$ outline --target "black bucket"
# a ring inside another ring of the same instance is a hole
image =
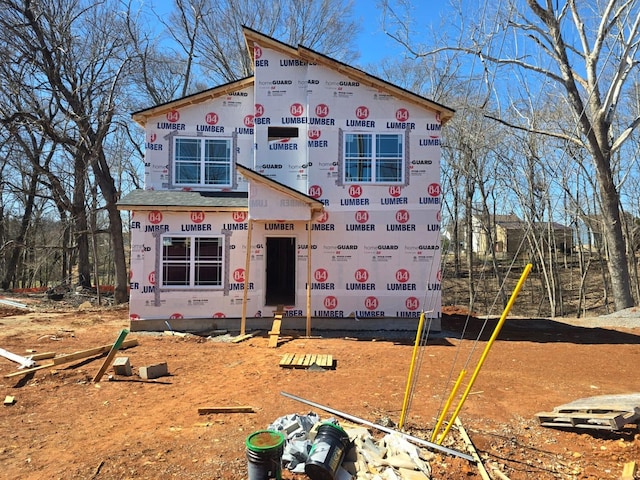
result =
[[[246,438],[246,455],[248,462],[248,480],[266,480],[271,479],[282,480],[282,458],[285,439],[284,435],[280,432],[269,430],[262,430],[253,433]]]
[[[347,433],[339,426],[333,423],[325,422],[318,428],[317,433],[305,465],[305,472],[311,480],[335,480],[335,476],[351,444]]]

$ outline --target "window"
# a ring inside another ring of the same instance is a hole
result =
[[[174,184],[181,186],[230,186],[232,175],[232,140],[225,138],[213,138],[197,137],[193,138],[183,137],[176,137],[174,145],[174,157],[173,174]]]
[[[345,133],[344,138],[344,169],[345,183],[399,183],[404,181],[404,143],[402,134]]]
[[[162,271],[161,286],[166,287],[221,287],[223,275],[223,237],[175,236],[163,236],[162,241]]]

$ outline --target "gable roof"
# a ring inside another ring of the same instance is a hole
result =
[[[248,87],[253,86],[255,77],[252,76],[231,82],[209,89],[151,107],[131,113],[133,120],[145,128],[147,118],[165,114],[177,107],[182,107],[207,101],[213,99],[218,98]]]
[[[290,56],[297,57],[309,62],[323,65],[362,84],[373,88],[439,113],[441,123],[444,124],[453,117],[455,110],[411,92],[356,68],[300,45],[296,48],[262,34],[244,25],[243,30],[250,56],[254,61],[254,50],[249,42],[253,41]]]

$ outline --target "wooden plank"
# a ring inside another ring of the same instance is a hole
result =
[[[54,352],[44,352],[40,353],[35,353],[29,356],[32,360],[37,361],[54,358],[57,354]]]
[[[293,355],[289,353],[285,353],[281,358],[279,365],[282,366],[284,366],[288,364],[289,362],[289,360],[292,356]]]
[[[280,319],[275,319],[273,322],[271,330],[269,331],[269,335],[279,335],[281,332],[281,324],[282,320]]]
[[[635,479],[636,471],[636,463],[635,461],[631,461],[626,463],[625,463],[622,474],[620,480],[633,480]]]
[[[305,354],[298,354],[295,364],[297,366],[302,366],[305,358]]]
[[[207,414],[228,413],[254,413],[253,407],[249,406],[217,406],[213,407],[204,407],[198,408],[198,414],[203,415]]]
[[[454,422],[457,427],[460,434],[463,440],[466,445],[469,452],[476,461],[479,473],[483,480],[492,480],[484,466],[480,457],[474,445],[463,426],[461,421],[458,416],[456,416]]]
[[[82,359],[108,352],[112,346],[110,343],[109,345],[105,345],[86,350],[78,351],[70,354],[58,356],[54,358],[52,363],[50,363],[32,368],[18,371],[5,375],[5,378],[9,378],[15,376],[23,375],[43,369],[52,367],[66,363],[70,363],[80,359]],[[123,342],[121,349],[133,347],[138,345],[138,339],[130,339]]]
[[[109,344],[85,350],[78,351],[73,353],[56,357],[53,360],[54,365],[57,365],[74,361],[78,359],[81,359],[109,352],[113,344]],[[123,349],[139,345],[137,339],[124,340],[121,348]]]
[[[316,364],[317,366],[316,360],[317,362],[317,354],[311,354],[309,362],[309,366]]]
[[[237,336],[230,342],[233,343],[238,343],[248,339],[251,338],[258,333],[259,333],[259,331],[251,333]]]

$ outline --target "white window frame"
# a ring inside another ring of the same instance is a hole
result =
[[[405,183],[407,159],[407,150],[406,145],[407,139],[404,133],[345,131],[343,139],[342,158],[343,182],[346,184],[371,184],[400,185]],[[378,168],[385,159],[379,156],[377,139],[382,136],[389,136],[398,138],[401,147],[399,157],[388,157],[390,160],[394,158],[401,160],[398,168],[400,175],[400,179],[380,179],[379,176]],[[370,137],[371,145],[371,155],[357,157],[349,155],[347,151],[349,143],[349,138],[355,135]],[[367,163],[370,170],[370,179],[364,179],[360,177],[353,178],[349,178],[348,174],[349,170],[348,166],[351,159],[360,158],[362,162]]]
[[[171,156],[171,164],[172,184],[177,187],[181,187],[192,188],[196,187],[203,188],[227,188],[232,187],[233,179],[233,167],[234,157],[233,153],[234,145],[233,137],[219,137],[191,136],[186,135],[173,137],[173,152]],[[178,165],[189,163],[187,160],[178,160],[178,142],[182,140],[198,141],[199,157],[190,163],[196,164],[199,171],[199,177],[197,182],[189,182],[181,181],[178,177]],[[225,142],[228,154],[224,160],[208,160],[206,157],[206,145],[208,141]],[[207,167],[225,167],[227,176],[225,183],[207,183],[206,179]]]
[[[223,289],[225,281],[225,239],[223,235],[193,235],[177,233],[168,233],[161,236],[160,243],[160,279],[159,284],[162,289],[217,289]],[[220,253],[217,258],[203,259],[196,256],[197,244],[200,239],[215,239],[219,241],[218,248]],[[166,256],[165,250],[166,242],[170,239],[178,239],[188,241],[188,254],[181,258],[176,257],[172,258]],[[219,274],[216,282],[203,284],[198,279],[198,267],[217,267]],[[186,272],[188,281],[180,283],[167,283],[166,269],[172,266],[181,268]]]

